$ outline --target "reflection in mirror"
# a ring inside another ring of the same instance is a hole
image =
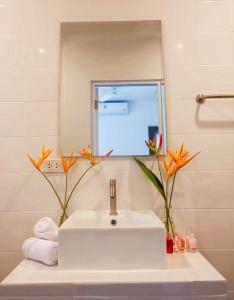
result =
[[[150,82],[131,82],[93,83],[94,95],[96,101],[93,126],[93,145],[95,155],[104,155],[110,148],[114,149],[116,155],[150,155],[149,150],[143,141],[147,139],[153,139],[159,135],[160,122],[159,115],[159,99],[161,96],[161,81]]]
[[[162,49],[161,36],[161,21],[130,21],[128,22],[98,22],[76,23],[62,23],[61,28],[61,65],[60,108],[60,149],[67,155],[73,152],[77,155],[82,146],[93,145],[95,155],[103,155],[110,149],[114,149],[113,155],[119,156],[136,155],[150,155],[149,151],[143,140],[151,139],[162,133],[164,137],[164,149],[166,144],[165,116]]]

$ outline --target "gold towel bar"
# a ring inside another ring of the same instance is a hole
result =
[[[212,95],[206,95],[198,94],[196,97],[196,102],[200,104],[203,104],[204,103],[206,99],[225,98],[234,98],[234,95],[216,95],[218,94]]]

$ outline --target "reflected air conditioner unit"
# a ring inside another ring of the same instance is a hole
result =
[[[124,115],[128,114],[128,102],[108,102],[100,103],[99,101],[98,108],[98,114],[103,115]]]

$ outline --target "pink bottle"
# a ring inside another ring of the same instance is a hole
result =
[[[191,234],[189,230],[187,234],[185,237],[185,242],[186,246],[185,244],[186,250],[188,252],[190,252],[190,242]]]
[[[175,240],[174,247],[174,252],[179,252],[178,246],[178,242],[179,238],[178,234],[176,233],[174,240]]]
[[[193,232],[190,236],[189,245],[190,243],[190,252],[191,252],[195,253],[197,250],[197,240],[194,235]]]
[[[185,241],[182,235],[180,233],[178,236],[178,241],[177,245],[179,252],[184,252],[185,248]]]

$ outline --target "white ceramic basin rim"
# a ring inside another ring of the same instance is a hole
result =
[[[152,210],[142,211],[118,210],[118,215],[114,216],[115,215],[110,215],[109,211],[78,211],[74,212],[70,218],[63,224],[62,229],[70,229],[77,228],[82,229],[88,228],[86,229],[91,229],[91,228],[95,229],[128,228],[135,229],[142,228],[153,228],[164,227],[163,223],[158,219]]]

